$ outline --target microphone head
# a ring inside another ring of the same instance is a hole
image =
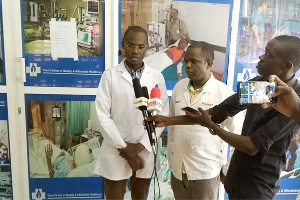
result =
[[[159,88],[158,87],[154,87],[154,89],[153,87],[150,94],[150,98],[156,98],[160,99],[161,97],[161,92]]]
[[[136,98],[143,97],[144,97],[143,91],[142,89],[138,78],[135,78],[131,81],[133,82],[133,86]]]
[[[145,98],[149,99],[149,95],[148,90],[146,86],[143,86],[142,89],[143,93]]]
[[[148,110],[147,109],[147,100],[144,96],[143,90],[142,89],[138,78],[135,78],[132,80],[134,89],[135,95],[137,99],[134,101],[134,105],[137,109],[137,107],[142,111]]]

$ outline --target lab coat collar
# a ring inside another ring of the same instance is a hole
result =
[[[122,73],[122,78],[123,78],[131,84],[133,84],[132,82],[132,78],[128,71],[127,70],[125,66],[124,61],[123,61],[119,64],[118,69],[118,71]]]
[[[214,87],[214,84],[216,80],[214,77],[214,76],[211,72],[211,75],[209,79],[206,83],[202,91],[202,92],[209,93],[211,92],[213,87]]]

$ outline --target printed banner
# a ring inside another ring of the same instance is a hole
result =
[[[204,41],[209,43],[213,46],[214,52],[214,61],[212,71],[215,78],[226,83],[227,79],[228,55],[229,43],[231,31],[231,23],[233,0],[183,0],[179,1],[169,0],[160,1],[144,0],[136,0],[130,1],[120,0],[121,7],[120,12],[120,41],[122,41],[125,32],[128,27],[135,25],[143,27],[148,32],[148,43],[150,47],[146,54],[144,61],[146,64],[162,73],[165,79],[167,90],[172,91],[177,82],[182,79],[187,77],[183,60],[183,56],[189,44],[185,41],[189,38],[191,42],[196,41]],[[157,170],[157,176],[153,175],[148,195],[148,199],[158,198],[162,200],[167,199],[175,199],[170,184],[171,170],[168,161],[167,154],[167,129],[165,129],[159,144],[158,154],[160,166]],[[168,29],[168,25],[171,21],[171,10],[175,8],[178,12],[178,16],[180,23],[177,30],[173,30]],[[169,57],[166,52],[175,49],[179,56],[175,59]],[[125,195],[125,199],[130,198],[130,188]],[[123,50],[121,47],[121,60],[125,59]],[[211,13],[219,13],[215,16]],[[172,34],[177,36],[172,38]]]
[[[245,81],[259,75],[256,68],[257,64],[259,61],[259,56],[264,54],[265,48],[268,41],[277,36],[282,35],[287,35],[300,37],[300,9],[298,1],[244,1],[241,2],[237,48],[237,52],[235,66],[235,72],[233,89],[236,91],[237,87],[237,81]],[[295,199],[300,188],[300,133],[297,133],[292,140],[291,145],[286,154],[287,161],[286,165],[282,170],[280,177],[281,182],[279,191],[276,195],[275,199]],[[300,75],[300,70],[295,74],[299,79]]]
[[[79,57],[79,61],[75,61],[72,59],[60,58],[56,61],[52,60],[50,55],[39,55],[25,54],[26,76],[26,86],[34,86],[57,87],[77,87],[94,88],[98,87],[99,81],[104,70],[104,57]]]
[[[123,0],[121,3],[121,26],[120,39],[123,40],[123,36],[127,27],[134,25],[142,26],[148,32],[148,42],[150,47],[146,54],[144,61],[149,66],[162,72],[166,81],[167,90],[172,90],[176,83],[183,78],[187,77],[183,60],[183,55],[189,44],[186,42],[200,41],[204,41],[212,44],[214,51],[214,62],[212,68],[212,72],[216,79],[226,82],[227,80],[228,52],[230,33],[231,17],[233,1],[201,0],[179,1],[166,0],[153,3],[149,0],[145,1],[139,1],[137,0],[133,3]],[[170,24],[172,20],[170,14],[172,9],[178,10],[178,16],[180,23],[177,30],[171,28]],[[167,51],[176,51],[177,56],[174,59],[167,55]],[[124,54],[122,54],[120,59],[124,59]],[[218,13],[218,15],[213,15],[210,13]],[[139,9],[147,7],[151,9]],[[206,24],[209,20],[209,26]]]
[[[95,96],[52,95],[26,95],[28,140],[29,170],[29,179],[30,197],[35,200],[52,199],[104,199],[104,193],[103,178],[94,174],[94,169],[103,139],[99,127],[95,110]]]
[[[23,18],[23,36],[25,65],[26,79],[25,86],[71,87],[86,87],[90,88],[97,87],[102,74],[104,70],[104,1],[96,0],[75,0],[71,2],[66,0],[47,1],[37,2],[22,0]]]
[[[234,84],[232,89],[237,90],[237,81],[245,81],[259,75],[256,68],[259,61],[259,56],[264,54],[265,47],[268,41],[277,36],[282,35],[287,35],[300,37],[300,8],[296,1],[265,1],[269,3],[264,5],[260,4],[260,1],[253,1],[255,0],[247,1],[243,0],[241,3],[238,38],[237,45],[237,52],[235,66]],[[300,70],[295,75],[300,78]]]
[[[0,199],[13,199],[12,192],[12,186],[10,156],[9,136],[8,125],[8,121],[7,100],[7,95],[5,94],[0,94]]]

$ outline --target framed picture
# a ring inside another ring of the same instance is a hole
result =
[[[54,107],[52,107],[52,118],[61,118],[61,108],[56,106]]]

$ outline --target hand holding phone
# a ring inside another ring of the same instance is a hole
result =
[[[200,112],[197,110],[190,107],[185,107],[180,109],[182,110],[182,111],[190,113],[196,115],[200,115]]]
[[[259,81],[248,81],[244,82],[239,82],[238,84],[239,104],[243,105],[244,104],[259,104],[273,102],[277,100],[273,98],[272,99],[272,94],[275,90],[276,87],[275,82]]]

